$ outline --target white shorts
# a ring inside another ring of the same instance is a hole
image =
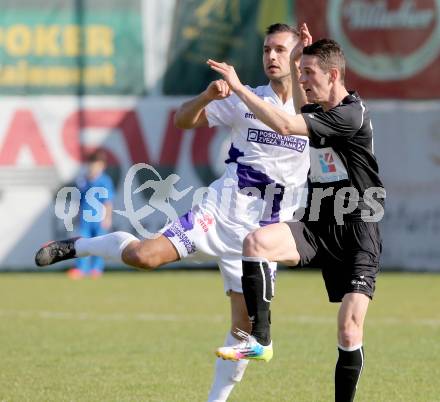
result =
[[[253,228],[241,223],[233,222],[219,213],[215,206],[209,204],[205,206],[197,205],[166,228],[162,234],[172,242],[181,259],[187,259],[199,262],[215,260],[218,264],[224,281],[224,289],[227,294],[231,291],[242,293],[241,279],[242,275],[242,246],[245,237]],[[276,263],[270,262],[271,270],[276,271]]]

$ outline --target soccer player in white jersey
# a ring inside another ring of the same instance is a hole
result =
[[[203,126],[225,126],[231,130],[231,144],[224,174],[210,185],[209,190],[201,202],[165,229],[157,238],[140,240],[131,234],[123,232],[115,232],[105,236],[88,239],[82,238],[51,242],[39,250],[36,256],[36,265],[43,266],[67,259],[91,255],[100,256],[143,269],[149,270],[183,258],[196,260],[215,259],[218,263],[224,282],[224,290],[230,298],[231,308],[231,329],[226,336],[225,347],[239,344],[235,330],[249,332],[251,328],[243,295],[241,280],[242,273],[241,258],[243,241],[248,233],[262,226],[290,219],[302,201],[309,168],[309,148],[308,139],[303,137],[283,137],[258,120],[238,97],[232,93],[225,80],[217,80],[210,83],[205,91],[180,107],[175,116],[175,123],[179,128],[190,129]],[[258,97],[290,114],[295,114],[292,90],[289,57],[299,38],[298,32],[286,24],[274,24],[267,28],[263,51],[263,67],[270,84],[253,89],[249,87]],[[231,362],[217,359],[214,381],[207,401],[225,401],[237,382],[241,380],[248,361]],[[273,281],[277,263],[272,263],[271,268]]]
[[[232,347],[221,347],[216,351],[219,356],[234,360],[246,358],[265,360],[265,354],[273,355],[270,328],[271,287],[269,261],[283,262],[289,265],[320,267],[330,302],[341,303],[337,315],[337,341],[338,357],[334,374],[335,402],[353,402],[365,360],[363,342],[364,324],[369,304],[375,292],[376,278],[379,272],[382,247],[379,222],[383,218],[386,192],[380,177],[378,163],[373,152],[373,128],[368,108],[357,92],[348,90],[345,84],[345,57],[341,46],[333,40],[324,38],[304,47],[301,57],[292,59],[292,85],[301,84],[309,102],[301,107],[301,114],[292,116],[263,102],[242,84],[232,66],[211,60],[207,63],[223,76],[233,90],[259,118],[275,130],[284,135],[300,135],[310,139],[311,167],[309,177],[311,186],[309,212],[303,221],[282,222],[257,229],[246,237],[243,247],[243,291],[249,313],[252,318],[252,330],[243,343]],[[307,27],[304,23],[300,32],[308,33]]]

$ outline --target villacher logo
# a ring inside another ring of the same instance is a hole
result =
[[[336,0],[329,2],[327,17],[331,36],[340,43],[346,54],[349,67],[360,75],[369,79],[384,81],[406,79],[425,69],[437,58],[440,47],[440,0]]]

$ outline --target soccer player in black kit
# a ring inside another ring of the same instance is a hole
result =
[[[337,318],[338,358],[335,373],[335,402],[352,402],[364,363],[363,326],[369,302],[373,296],[382,245],[378,224],[383,215],[385,192],[378,174],[378,166],[373,153],[372,125],[367,108],[357,93],[347,91],[344,84],[345,62],[343,51],[334,40],[322,39],[312,43],[305,23],[301,29],[303,48],[292,51],[291,68],[293,81],[304,90],[306,102],[302,102],[301,115],[290,116],[262,101],[242,85],[232,66],[211,60],[207,64],[222,75],[232,89],[258,118],[274,130],[284,135],[303,135],[309,137],[311,146],[310,193],[307,214],[302,220],[275,224],[258,229],[247,236],[243,246],[243,289],[249,315],[253,324],[252,332],[238,346],[218,348],[217,355],[230,360],[244,359],[269,360],[273,354],[270,333],[270,304],[272,296],[272,285],[268,268],[268,261],[279,261],[291,266],[312,266],[321,268],[330,302],[341,302]]]

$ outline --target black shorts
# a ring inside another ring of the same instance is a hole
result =
[[[346,293],[362,293],[372,298],[374,293],[376,279],[379,269],[379,261],[382,248],[381,238],[378,223],[360,221],[362,222],[346,222],[342,225],[318,222],[287,222],[294,237],[300,258],[299,266],[311,266],[321,268],[330,302],[340,302]]]

